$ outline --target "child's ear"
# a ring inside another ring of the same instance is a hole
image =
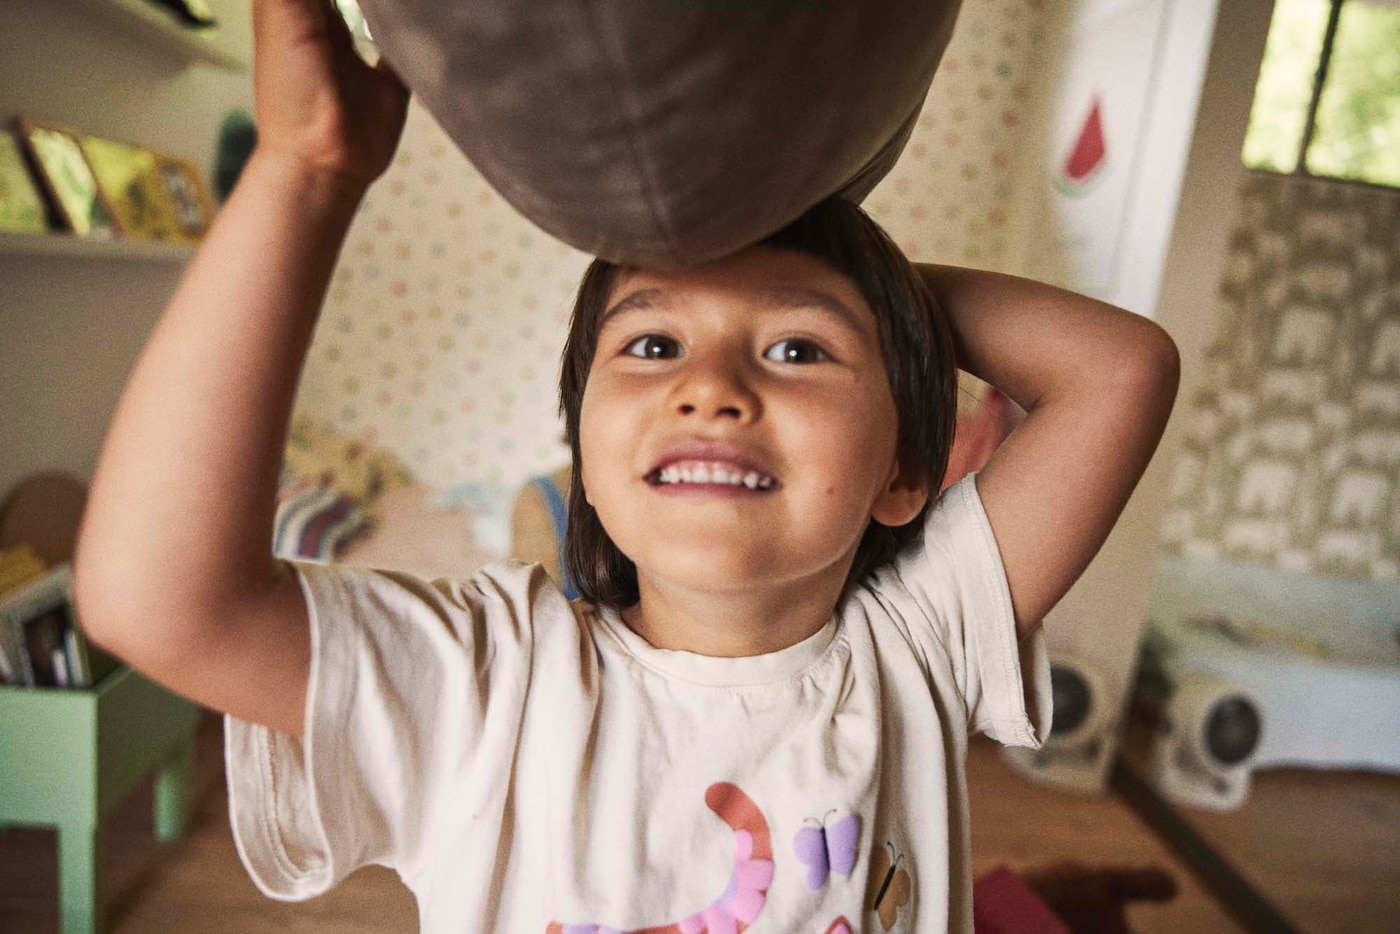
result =
[[[871,517],[882,525],[889,527],[896,527],[904,525],[916,518],[928,499],[928,484],[921,479],[916,481],[896,462],[886,483],[873,505]]]

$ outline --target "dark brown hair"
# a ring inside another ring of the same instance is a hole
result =
[[[812,255],[853,282],[877,317],[884,362],[898,418],[897,456],[906,477],[927,483],[928,501],[915,519],[900,527],[886,527],[872,520],[864,533],[846,582],[850,585],[893,558],[898,550],[915,538],[946,470],[955,427],[957,385],[953,339],[948,321],[920,274],[878,225],[856,205],[837,197],[816,205],[792,223],[762,241],[760,245]],[[599,606],[628,607],[639,599],[635,565],[613,543],[584,494],[579,439],[580,414],[586,383],[596,350],[601,321],[615,283],[625,269],[598,258],[589,267],[580,284],[562,362],[560,404],[573,457],[563,571],[581,596]]]

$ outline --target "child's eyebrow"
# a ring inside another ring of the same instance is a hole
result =
[[[814,309],[826,312],[841,320],[844,325],[858,333],[865,334],[865,316],[859,315],[848,306],[833,296],[819,290],[796,287],[775,287],[761,288],[755,292],[767,307],[777,309]],[[669,294],[667,290],[659,288],[640,289],[620,300],[605,312],[599,324],[600,329],[614,316],[637,310],[651,310],[668,304]]]

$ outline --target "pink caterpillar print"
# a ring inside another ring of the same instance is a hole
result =
[[[741,789],[730,783],[715,783],[706,790],[705,800],[710,809],[733,830],[736,844],[735,866],[725,891],[707,907],[677,922],[629,931],[595,923],[575,924],[550,923],[546,934],[739,934],[753,924],[764,907],[767,890],[772,880],[774,867],[770,833],[767,821],[759,808]]]

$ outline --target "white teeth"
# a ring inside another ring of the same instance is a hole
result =
[[[771,489],[775,484],[774,479],[752,471],[743,474],[737,470],[727,469],[721,464],[700,464],[682,466],[672,465],[661,469],[656,476],[658,484],[692,483],[701,484],[724,484],[734,486],[743,486],[749,489]]]

